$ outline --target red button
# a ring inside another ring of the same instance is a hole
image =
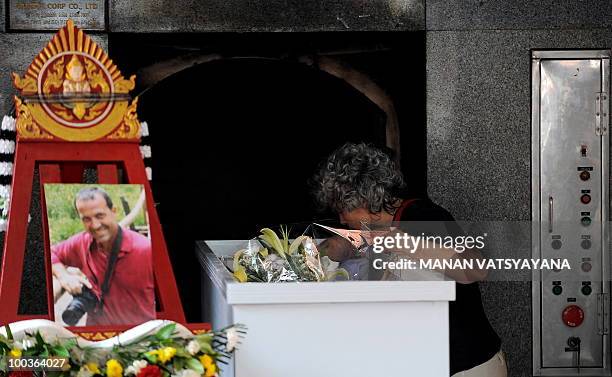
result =
[[[565,308],[562,313],[562,319],[565,324],[570,327],[576,327],[581,325],[584,320],[584,312],[579,306],[575,305],[570,305]]]
[[[589,204],[591,200],[591,196],[588,194],[583,194],[580,199],[583,204]]]

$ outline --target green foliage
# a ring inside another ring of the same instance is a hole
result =
[[[169,339],[175,331],[176,325],[174,322],[163,327],[159,330],[158,331],[155,336],[157,339],[161,341]]]
[[[164,376],[178,374],[181,370],[190,369],[200,374],[204,374],[211,365],[205,367],[199,359],[207,354],[211,359],[214,369],[218,368],[217,363],[221,363],[230,358],[236,345],[245,333],[245,327],[241,325],[234,325],[218,331],[184,337],[177,334],[175,322],[162,327],[153,334],[148,335],[131,343],[113,346],[111,350],[94,347],[80,347],[75,338],[65,339],[54,339],[47,342],[37,330],[34,334],[25,334],[29,344],[26,349],[25,343],[19,342],[0,335],[0,377],[5,376],[7,372],[6,355],[10,352],[20,352],[21,357],[47,358],[53,356],[67,359],[66,370],[54,372],[47,372],[47,376],[73,376],[80,372],[84,373],[85,364],[94,363],[101,373],[95,376],[103,376],[107,374],[107,361],[118,362],[124,369],[124,375],[127,367],[133,366],[135,361],[146,360],[148,364],[157,366]],[[199,350],[189,346],[190,342],[197,342]],[[237,338],[230,338],[230,333],[237,334]],[[230,350],[227,345],[233,342],[233,346]]]
[[[12,333],[9,325],[6,325],[4,326],[7,334],[7,336],[9,340],[13,340],[13,335]]]
[[[45,200],[50,231],[50,240],[52,245],[67,239],[75,234],[84,230],[82,223],[78,215],[74,205],[75,197],[79,190],[85,187],[90,187],[95,186],[103,188],[110,196],[117,211],[117,219],[118,221],[127,215],[122,207],[121,197],[125,198],[129,204],[131,209],[135,205],[142,189],[142,185],[97,185],[69,184],[47,184],[45,187]],[[137,226],[147,226],[144,208],[133,223]]]
[[[205,371],[201,363],[197,360],[193,358],[190,358],[186,359],[186,366],[190,369],[194,370],[195,371],[200,375],[204,374]]]

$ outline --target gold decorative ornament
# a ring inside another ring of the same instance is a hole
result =
[[[135,88],[135,75],[126,80],[107,54],[87,35],[70,20],[58,32],[34,60],[23,77],[13,73],[14,86],[21,91],[20,105],[29,118],[16,123],[24,125],[18,129],[19,137],[27,139],[50,138],[68,141],[91,141],[105,139],[139,139],[140,127],[136,113],[137,99],[128,106],[128,93]]]
[[[114,133],[109,136],[109,139],[129,139],[138,138],[140,131],[140,123],[137,117],[136,110],[137,110],[138,96],[132,102],[128,108],[123,119],[123,123]]]
[[[118,93],[129,93],[129,91],[133,90],[135,86],[135,75],[132,75],[129,80],[124,79],[118,80],[115,81],[115,92]]]
[[[120,333],[116,331],[108,332],[110,331],[105,331],[103,332],[79,332],[78,335],[82,338],[87,340],[94,341],[106,340],[116,336]]]
[[[16,124],[16,130],[18,134],[21,138],[50,139],[53,137],[47,133],[37,125],[34,122],[30,113],[28,106],[24,105],[20,99],[15,96],[15,102],[17,115]]]
[[[37,89],[36,84],[36,80],[32,78],[27,76],[22,78],[17,74],[13,72],[13,78],[14,84],[16,88],[22,91],[22,94],[29,94],[36,93]]]

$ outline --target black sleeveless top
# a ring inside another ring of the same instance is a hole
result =
[[[489,360],[500,350],[501,340],[491,326],[484,312],[478,282],[468,284],[456,283],[456,300],[449,302],[450,358],[450,375],[470,369]],[[449,212],[427,199],[405,200],[395,214],[394,221],[409,222],[415,223],[402,223],[401,228],[410,234],[417,235],[424,233],[428,235],[458,235],[464,234]],[[422,222],[436,222],[427,224]]]

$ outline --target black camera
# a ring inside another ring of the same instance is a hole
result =
[[[85,313],[94,310],[99,302],[98,298],[93,291],[85,286],[83,286],[80,294],[73,296],[73,299],[62,314],[62,318],[65,323],[70,326],[75,326]]]

